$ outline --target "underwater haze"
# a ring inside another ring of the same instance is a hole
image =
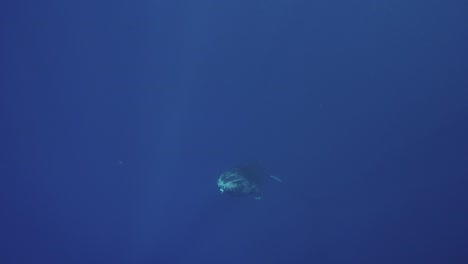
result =
[[[468,7],[465,0],[404,1],[400,0],[272,1],[260,0],[220,1],[210,0],[96,1],[20,0],[0,2],[0,264],[181,263],[202,264],[351,263],[365,264],[468,263],[468,30]],[[220,192],[216,182],[223,172],[251,161],[258,162],[270,176],[262,182],[262,200],[252,196],[230,197]]]

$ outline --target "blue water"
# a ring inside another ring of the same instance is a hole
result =
[[[16,1],[0,3],[0,263],[205,263],[372,263],[468,263],[468,76],[468,8],[465,1],[387,1],[267,1],[263,0],[219,1]],[[268,181],[263,188],[264,198],[258,201],[250,197],[233,198],[220,195],[215,183],[224,170],[250,160],[259,160],[268,171],[284,182]]]

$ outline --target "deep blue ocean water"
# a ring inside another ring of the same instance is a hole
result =
[[[0,264],[19,263],[237,263],[372,263],[468,263],[468,10],[466,0],[407,1],[320,1],[213,1],[18,1],[1,2],[0,6]],[[215,180],[227,169],[250,160],[259,160],[270,173],[284,180],[265,182],[263,199],[225,197],[219,193]]]

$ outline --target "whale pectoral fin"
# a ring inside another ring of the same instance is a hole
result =
[[[269,176],[279,182],[282,182],[282,180],[277,177],[270,175]]]

